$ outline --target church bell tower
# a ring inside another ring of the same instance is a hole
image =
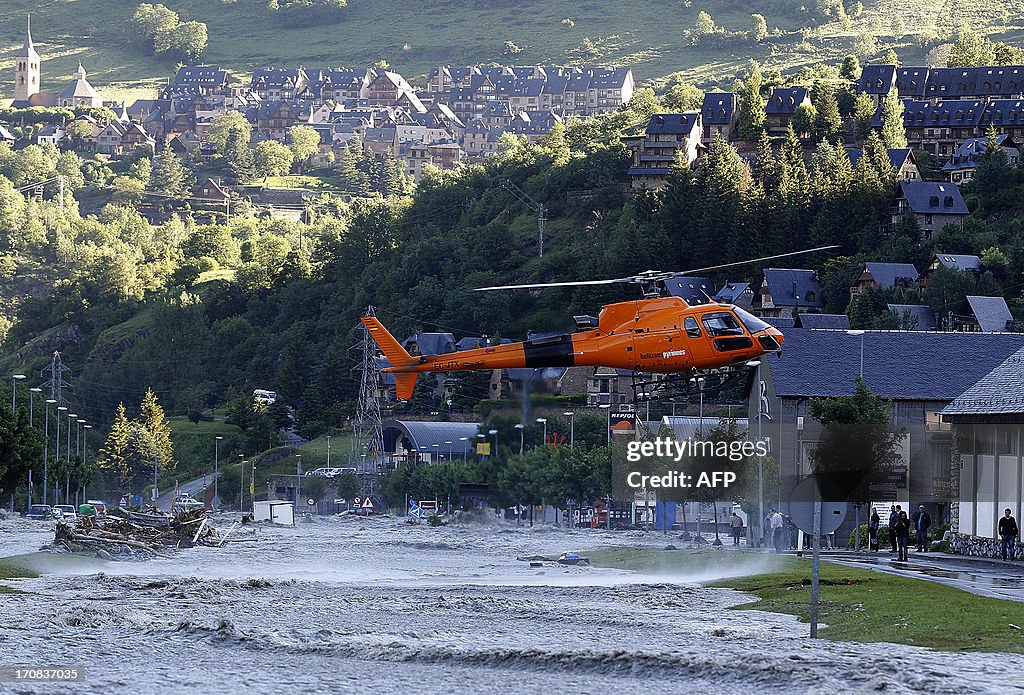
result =
[[[31,35],[30,20],[29,15],[24,44],[15,58],[15,80],[14,101],[19,102],[29,102],[33,96],[40,92],[40,57],[34,48]]]

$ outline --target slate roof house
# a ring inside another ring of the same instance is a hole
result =
[[[897,316],[900,330],[912,330],[925,331],[936,330],[937,326],[936,318],[931,308],[925,305],[912,305],[888,304],[887,308]]]
[[[950,182],[958,185],[971,181],[978,167],[980,157],[988,152],[990,144],[987,137],[967,139],[960,144],[950,159],[943,167],[943,171],[949,176]],[[1005,134],[998,134],[996,138],[996,145],[1004,153],[1008,166],[1017,167],[1019,160],[1019,149],[1014,141]]]
[[[887,151],[889,157],[890,163],[897,172],[897,179],[911,181],[920,179],[921,175],[911,149],[907,148],[897,149],[890,148]],[[859,160],[862,155],[862,150],[848,146],[847,151],[851,165],[856,167]]]
[[[693,164],[701,147],[702,129],[701,113],[695,112],[687,113],[657,114],[651,116],[644,135],[624,138],[623,143],[633,152],[633,165],[629,170],[632,188],[636,189],[665,187],[672,165],[678,161],[688,166]]]
[[[791,123],[793,115],[798,107],[803,105],[810,106],[811,102],[808,89],[804,87],[793,87],[789,88],[773,88],[766,105],[766,127],[770,135],[785,135]]]
[[[715,301],[729,303],[744,308],[749,308],[753,302],[754,298],[754,293],[749,283],[740,283],[726,282],[718,292],[714,296]]]
[[[851,297],[870,289],[916,289],[919,276],[917,269],[911,264],[899,263],[868,262],[863,264],[861,272],[850,290]]]
[[[187,65],[179,68],[175,76],[173,84],[180,87],[193,87],[200,94],[228,94],[229,73],[219,66],[199,65]]]
[[[884,98],[896,83],[897,66],[893,65],[870,65],[864,65],[857,86],[858,92],[870,95],[876,107],[880,107]]]
[[[951,497],[950,461],[954,445],[948,425],[939,417],[942,410],[993,368],[1024,347],[1024,334],[941,333],[917,331],[868,331],[861,337],[843,331],[789,330],[783,354],[761,359],[759,388],[756,380],[751,381],[748,416],[754,429],[760,409],[762,434],[769,438],[771,454],[780,467],[782,482],[779,502],[785,507],[789,489],[812,470],[812,454],[822,435],[821,426],[809,415],[812,398],[851,395],[861,367],[861,348],[863,344],[863,379],[873,393],[892,402],[893,424],[908,429],[900,454],[902,461],[891,473],[886,484],[872,489],[873,502],[898,502],[905,508],[925,504],[935,524],[948,522]],[[854,512],[851,508],[836,538],[847,538],[853,527]]]
[[[953,452],[951,470],[951,531],[955,534],[951,547],[952,551],[1000,557],[997,530],[998,519],[1007,506],[1018,521],[1024,514],[1024,368],[1024,347],[1007,358],[965,390],[942,411],[942,421],[952,426],[957,445]],[[1017,558],[1021,557],[1024,552],[1019,546]],[[983,538],[990,542],[977,542]]]
[[[664,280],[666,290],[670,296],[680,297],[690,305],[707,304],[714,293],[714,286],[709,278],[696,276],[680,276]]]
[[[970,316],[964,317],[955,317],[954,322],[956,330],[988,332],[1005,332],[1010,330],[1013,321],[1013,317],[1003,297],[972,296],[968,295],[967,300],[970,311]]]
[[[702,139],[703,146],[708,146],[717,136],[729,143],[733,140],[738,122],[738,98],[736,94],[731,92],[707,92],[704,96],[701,112],[704,131]]]
[[[814,330],[846,330],[850,329],[849,317],[845,314],[832,314],[802,313],[797,315],[794,322],[794,328]]]
[[[763,277],[759,291],[755,296],[753,306],[761,317],[789,317],[795,312],[813,312],[820,313],[824,306],[824,302],[818,282],[816,272],[812,270],[767,268],[763,272]]]
[[[968,215],[969,211],[957,187],[953,184],[918,181],[901,181],[890,209],[890,218],[891,228],[895,228],[906,214],[913,213],[925,237],[930,238],[932,234],[950,223],[962,230],[964,218]]]
[[[904,123],[909,147],[927,151],[940,161],[946,161],[954,152],[958,144],[968,138],[979,137],[984,134],[983,116],[986,108],[985,101],[974,99],[961,100],[917,101],[908,100],[904,102]],[[876,116],[874,123],[880,128],[881,122],[880,111]]]
[[[976,276],[981,274],[982,261],[979,256],[967,254],[951,254],[941,253],[934,256],[928,268],[921,274],[920,283],[922,289],[927,286],[928,280],[931,274],[941,267],[953,270],[971,272]]]

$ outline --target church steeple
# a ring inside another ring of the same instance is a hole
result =
[[[15,102],[29,102],[33,96],[40,92],[40,56],[35,50],[31,35],[30,14],[27,20],[25,40],[22,50],[18,54],[15,59]]]
[[[39,55],[35,50],[31,35],[31,17],[30,13],[27,17],[27,23],[25,40],[21,54],[18,57],[34,58],[39,61]]]

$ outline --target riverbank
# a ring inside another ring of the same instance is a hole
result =
[[[946,651],[968,651],[1024,653],[1024,604],[971,594],[950,586],[858,568],[822,562],[821,573],[820,638],[861,643],[894,642]],[[698,550],[658,550],[627,548],[600,550],[588,553],[595,566],[685,577],[709,587],[731,588],[755,595],[758,601],[737,606],[733,610],[756,610],[793,615],[803,622],[809,622],[811,559],[746,552]]]
[[[39,576],[39,574],[20,563],[16,558],[0,558],[0,580],[35,578]],[[4,584],[0,584],[0,594],[4,594],[25,593],[18,589]]]

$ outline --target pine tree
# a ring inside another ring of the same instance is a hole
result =
[[[187,174],[180,160],[175,153],[166,149],[163,154],[157,159],[151,171],[148,188],[155,193],[174,198],[179,198],[184,196],[186,192],[186,186]]]
[[[100,450],[102,457],[99,464],[101,468],[114,474],[122,485],[127,484],[129,475],[127,455],[130,425],[123,402],[118,405],[111,428],[104,445]]]
[[[838,103],[834,89],[829,85],[821,85],[816,91],[814,102],[815,111],[814,120],[814,131],[816,139],[834,141],[840,139],[842,134],[842,118],[839,111]]]
[[[907,141],[904,120],[904,108],[903,103],[898,94],[895,85],[884,98],[882,104],[882,123],[881,136],[888,149],[901,149],[907,147]]]
[[[159,455],[159,462],[163,471],[170,471],[174,469],[176,464],[173,453],[173,446],[170,436],[170,428],[164,414],[163,408],[159,404],[156,394],[151,389],[147,389],[143,400],[140,406],[140,424],[152,437]]]
[[[224,150],[223,157],[226,164],[228,184],[242,184],[250,182],[255,178],[255,168],[251,150],[242,128],[233,127],[229,130]]]
[[[738,125],[739,135],[741,139],[749,141],[757,141],[765,130],[766,116],[766,108],[764,99],[761,93],[763,82],[763,76],[760,66],[755,62],[751,62],[746,80],[742,84],[739,90],[739,104]]]

